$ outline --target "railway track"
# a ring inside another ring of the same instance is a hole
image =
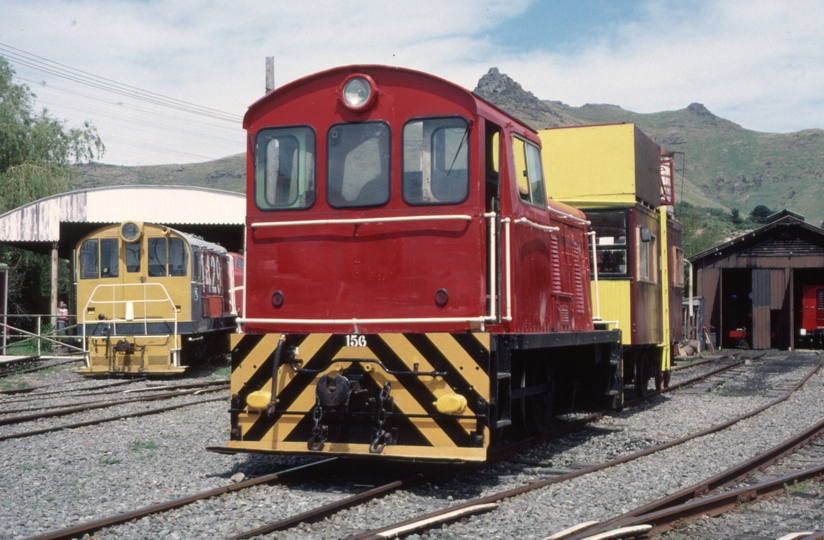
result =
[[[390,482],[367,489],[363,486],[358,489],[353,489],[356,493],[347,497],[341,495],[333,496],[318,505],[318,509],[313,509],[283,517],[274,522],[260,524],[256,527],[229,537],[236,538],[245,538],[288,528],[322,519],[344,508],[353,507],[361,508],[367,506],[366,502],[377,497],[383,497],[400,489],[406,490],[415,485],[432,485],[438,475],[443,476],[444,470],[434,470],[425,475],[418,472],[408,477],[394,479]],[[520,486],[519,493],[523,493],[596,472],[590,467],[579,467],[571,472],[567,470],[557,470],[552,479]],[[480,508],[488,512],[491,507],[483,505],[494,504],[483,500],[469,502],[465,505],[475,511]],[[69,536],[62,536],[57,532],[41,538],[68,538],[72,535],[84,534],[83,530],[73,529]],[[195,500],[201,500],[190,496],[184,498],[186,502],[181,504],[190,505]],[[699,378],[723,376],[717,373],[700,374]],[[122,521],[138,519],[139,515],[130,513]],[[679,443],[675,442],[652,450],[659,451]],[[449,507],[446,512],[462,511],[462,508]],[[146,516],[161,510],[147,508]],[[721,368],[729,370],[738,364],[734,363]],[[96,530],[100,526],[92,524],[90,530]],[[210,498],[216,495],[212,493],[204,496]],[[627,460],[636,459],[641,456],[627,458]],[[260,482],[248,487],[259,486]],[[449,474],[453,475],[457,472],[452,470]],[[113,537],[120,537],[116,532]],[[121,537],[128,537],[127,533]],[[107,526],[114,525],[110,522]]]
[[[115,400],[104,400],[78,401],[66,404],[33,406],[0,410],[0,425],[9,425],[80,412],[97,408],[105,408],[140,401],[151,401],[167,399],[181,395],[196,394],[205,390],[211,391],[222,390],[228,388],[228,381],[211,381],[204,383],[184,384],[160,387],[151,387],[120,391],[109,391],[92,394],[97,395],[117,393],[131,397]],[[162,392],[147,396],[137,396],[137,393],[148,392],[157,392],[158,390]],[[91,394],[82,393],[78,394],[68,394],[67,397],[83,396],[87,398]],[[42,411],[36,414],[20,415],[21,412]],[[168,390],[178,390],[173,392]]]
[[[346,540],[368,540],[397,537],[400,531],[406,534],[430,529],[455,520],[454,513],[459,510],[487,512],[493,509],[488,506],[554,485],[569,482],[579,477],[588,476],[664,451],[726,429],[745,420],[752,418],[785,401],[821,367],[819,363],[815,369],[780,397],[761,407],[724,423],[696,433],[603,463],[585,466],[569,472],[561,471],[547,479],[537,480],[526,485],[469,500],[457,505],[452,505],[424,515],[348,536]],[[579,540],[614,529],[645,526],[651,517],[661,518],[657,515],[648,515],[667,503],[654,502],[610,520],[584,520],[591,525],[586,527],[584,532],[566,534],[563,538]],[[760,455],[746,463],[767,463],[768,456],[781,456],[801,444],[797,439],[772,449],[764,455]],[[681,501],[684,497],[693,496],[696,491],[707,491],[704,486],[707,482],[703,481],[696,486],[691,486],[672,496],[672,501]],[[800,439],[806,442],[824,432],[824,421],[803,435]],[[743,474],[747,467],[737,467],[734,473],[725,471],[716,478],[729,480],[731,474]],[[641,532],[649,531],[650,527],[642,527],[634,530]]]
[[[219,386],[210,385],[206,387],[118,400],[82,404],[73,406],[62,406],[54,407],[47,411],[31,414],[0,418],[0,426],[13,425],[61,416],[74,415],[100,409],[112,409],[120,406],[153,401],[166,400],[183,397],[193,397],[208,393],[228,390],[228,385],[224,384]],[[0,441],[28,437],[59,430],[80,428],[124,419],[157,414],[185,407],[213,401],[227,400],[225,394],[221,396],[204,400],[200,399],[183,401],[166,407],[160,407],[131,412],[60,424],[55,424],[45,427],[21,431],[0,432]]]

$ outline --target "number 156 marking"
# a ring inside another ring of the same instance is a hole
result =
[[[367,347],[366,337],[363,335],[346,335],[346,347]]]

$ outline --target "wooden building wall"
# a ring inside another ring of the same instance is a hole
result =
[[[695,294],[705,298],[705,319],[710,323],[709,331],[716,334],[715,345],[729,345],[730,321],[749,320],[747,343],[755,349],[778,348],[785,349],[793,347],[797,316],[795,300],[802,282],[810,281],[821,270],[821,277],[824,282],[824,230],[810,226],[799,220],[790,219],[788,223],[763,228],[691,259],[695,268]],[[748,285],[750,297],[747,303],[750,313],[741,313],[741,296],[733,301],[731,290],[739,291],[746,279],[752,282]],[[739,312],[730,314],[733,304]]]

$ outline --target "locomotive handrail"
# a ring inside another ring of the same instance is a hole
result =
[[[178,313],[175,305],[165,286],[159,283],[132,283],[128,284],[102,284],[95,286],[82,310],[82,335],[84,348],[86,344],[86,324],[113,324],[115,334],[117,330],[117,322],[142,323],[144,327],[144,333],[148,336],[148,322],[173,322],[173,329],[174,343],[177,344],[178,328]],[[115,306],[121,304],[125,306],[131,303],[143,304],[143,317],[130,317],[127,312],[123,318],[117,317],[115,313],[111,319],[105,319],[101,320],[87,317],[90,305],[110,305]],[[149,318],[146,308],[146,304],[165,304],[166,302],[171,306],[172,317],[153,316]],[[139,287],[143,289],[143,299],[131,299],[117,300],[114,296],[116,290]],[[112,300],[95,300],[95,294],[109,288],[112,293]],[[147,291],[149,287],[160,290],[159,298],[154,299],[147,298]],[[179,358],[174,364],[178,368]]]
[[[596,231],[593,230],[585,234],[592,237],[590,242],[591,250],[593,279],[595,303],[596,305],[596,311],[594,316],[594,320],[600,321],[601,317],[600,312],[599,278],[597,253],[596,242]]]
[[[351,218],[320,220],[293,221],[271,222],[261,222],[249,224],[251,228],[291,226],[308,225],[350,224],[393,222],[427,221],[448,220],[472,221],[473,217],[469,215],[425,215],[423,216],[408,216],[373,218]]]
[[[488,271],[489,281],[489,294],[490,302],[489,311],[487,319],[491,321],[497,321],[497,305],[496,301],[497,293],[497,260],[496,247],[497,239],[496,222],[497,212],[489,212],[484,214],[484,218],[489,220],[489,267]]]
[[[501,220],[505,227],[505,240],[506,244],[505,251],[506,283],[506,315],[505,319],[508,323],[512,321],[511,286],[511,234],[511,218],[505,218]]]
[[[239,318],[238,321],[242,323],[263,324],[279,323],[284,324],[351,324],[356,327],[359,324],[422,323],[439,323],[470,322],[483,323],[488,322],[485,316],[477,317],[451,317],[429,318],[370,318],[326,319],[289,319],[257,318]]]
[[[589,220],[583,219],[563,211],[554,208],[547,205],[547,210],[552,213],[558,214],[560,216],[564,219],[568,219],[583,225],[589,226],[591,223]]]
[[[556,232],[560,231],[560,227],[541,225],[533,222],[526,218],[523,217],[518,219],[514,220],[514,223],[526,225],[531,227],[537,229],[547,232]]]

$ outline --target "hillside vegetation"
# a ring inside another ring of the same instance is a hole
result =
[[[476,93],[536,129],[621,122],[634,123],[666,149],[678,153],[676,160],[676,198],[687,205],[677,205],[676,214],[685,224],[685,246],[688,256],[760,225],[746,220],[736,223],[731,214],[736,209],[744,219],[759,204],[777,212],[786,208],[804,216],[810,224],[821,226],[824,215],[824,130],[814,129],[785,134],[762,133],[749,130],[713,114],[700,103],[694,103],[681,110],[644,114],[627,111],[616,105],[594,104],[574,107],[555,101],[541,100],[494,67],[479,80]],[[190,185],[245,192],[245,158],[240,154],[205,163],[138,167],[127,167],[93,164],[80,166],[81,174],[76,189],[104,186],[141,184]]]
[[[745,216],[760,204],[774,210],[789,209],[804,216],[809,223],[820,226],[824,217],[824,130],[814,129],[785,134],[762,133],[749,130],[713,114],[701,103],[694,103],[681,110],[644,114],[627,111],[616,105],[589,104],[579,107],[572,107],[556,101],[543,101],[526,91],[516,82],[493,67],[479,82],[474,92],[536,129],[567,126],[624,122],[636,124],[648,135],[668,150],[681,153],[677,157],[676,197],[697,206],[731,212],[735,207]]]

